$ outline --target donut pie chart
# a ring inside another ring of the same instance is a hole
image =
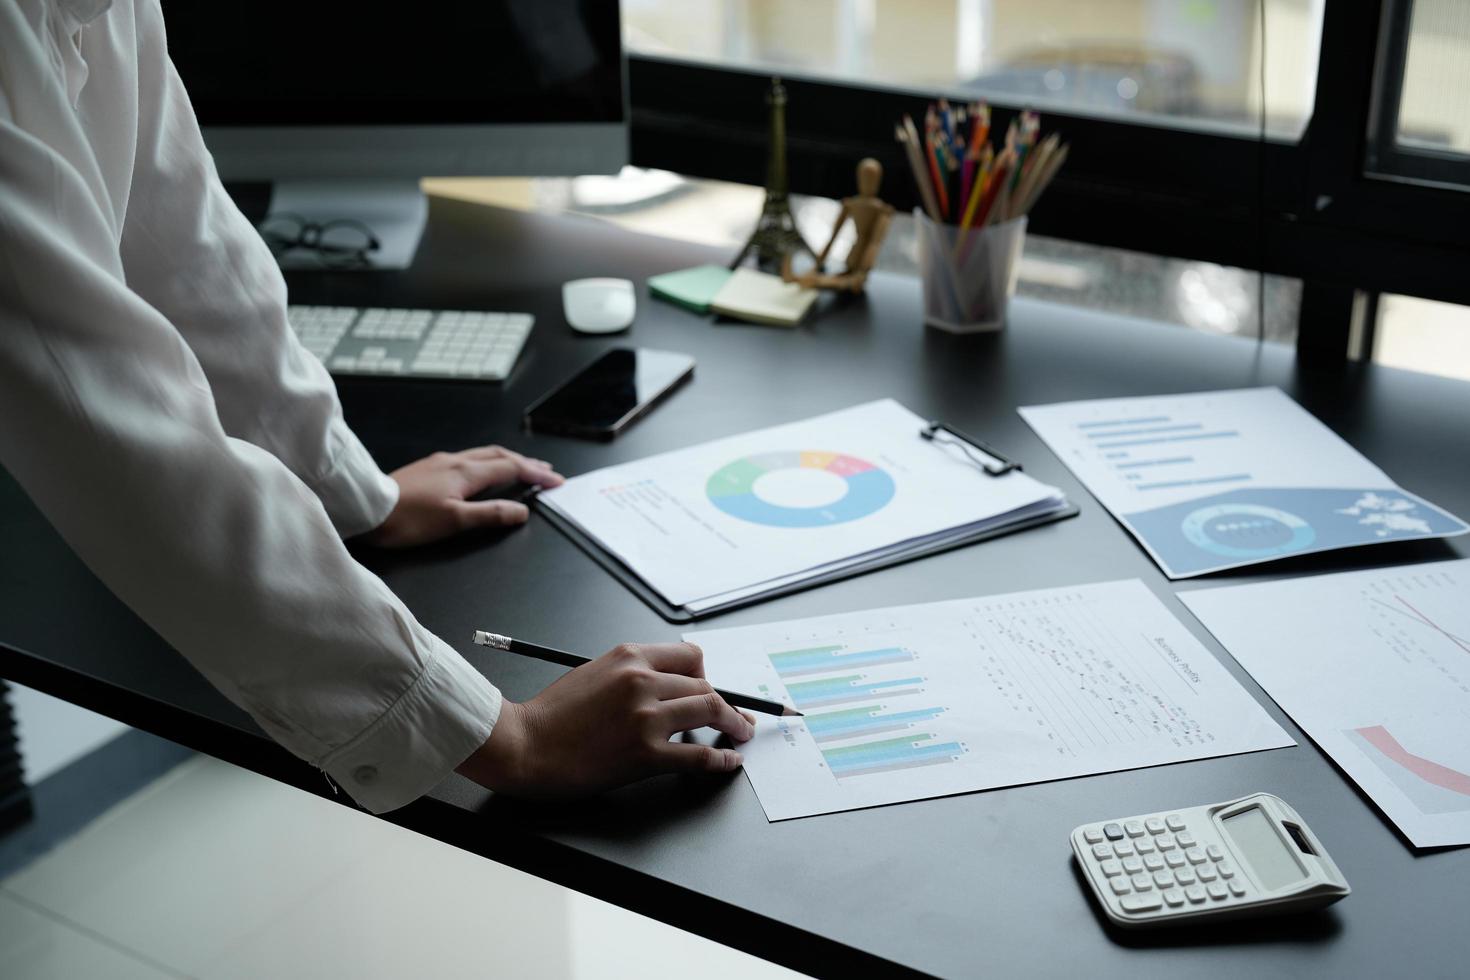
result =
[[[1208,506],[1191,512],[1182,522],[1182,530],[1186,538],[1202,549],[1224,557],[1247,559],[1274,556],[1301,550],[1315,542],[1316,533],[1310,524],[1297,515],[1275,508],[1257,505],[1233,503]]]
[[[738,519],[770,527],[801,528],[829,526],[863,518],[883,508],[896,494],[895,480],[884,470],[858,457],[833,452],[792,450],[749,455],[732,461],[712,474],[705,485],[708,498],[719,510]],[[830,484],[840,488],[837,498],[806,506],[770,499],[761,490],[778,485],[800,490],[808,483],[811,491],[820,494]]]

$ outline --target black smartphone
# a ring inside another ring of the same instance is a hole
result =
[[[692,376],[695,360],[682,353],[648,349],[616,348],[608,351],[572,378],[533,403],[525,411],[525,425],[529,430],[605,441],[611,439]]]

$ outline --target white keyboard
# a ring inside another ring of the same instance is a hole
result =
[[[492,380],[504,380],[509,374],[534,324],[534,317],[525,313],[340,307],[295,305],[288,307],[288,320],[306,349],[321,360],[332,374]]]

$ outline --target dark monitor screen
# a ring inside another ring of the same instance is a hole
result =
[[[163,4],[170,52],[203,126],[361,126],[621,122],[624,109],[618,3],[609,0],[433,0],[381,6],[295,0],[252,0],[246,4],[167,0]]]

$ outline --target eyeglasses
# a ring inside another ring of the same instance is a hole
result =
[[[278,213],[269,215],[258,225],[258,230],[276,258],[298,249],[311,252],[326,266],[347,267],[366,265],[381,244],[368,226],[352,219],[342,219],[319,223],[310,221],[295,214]]]
[[[1014,470],[1021,470],[1022,466],[985,443],[946,424],[938,421],[932,421],[918,433],[923,439],[943,445],[951,445],[960,449],[968,459],[991,476],[1001,476]],[[991,458],[984,458],[981,453]]]

